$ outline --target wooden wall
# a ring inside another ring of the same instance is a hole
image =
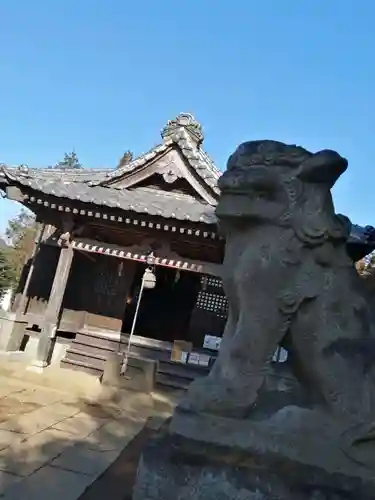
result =
[[[81,253],[75,251],[70,274],[64,296],[62,307],[62,311],[60,323],[63,328],[75,330],[81,326],[83,319],[83,311],[85,311],[87,299],[87,290],[91,290],[94,270],[93,262],[91,261]]]
[[[117,331],[121,331],[123,317],[126,303],[126,299],[133,280],[135,269],[135,262],[128,260],[121,260],[114,257],[103,255],[88,256],[82,253],[76,252],[74,258],[71,274],[69,278],[66,292],[64,298],[61,323],[68,322],[76,323],[78,327],[89,326]]]
[[[74,333],[84,327],[90,327],[121,332],[127,297],[130,291],[134,278],[137,263],[131,260],[119,259],[113,256],[93,254],[88,254],[75,250],[74,257],[62,306],[59,329]],[[206,334],[221,336],[226,322],[226,301],[220,280],[214,277],[202,276],[200,291],[190,319],[188,334],[196,347],[201,347]],[[45,312],[53,282],[61,248],[42,243],[35,258],[34,269],[27,296],[26,314],[42,319]],[[18,296],[22,293],[30,263],[24,269],[18,292]]]
[[[34,265],[34,269],[27,293],[26,313],[39,314],[43,315],[45,311],[50,294],[60,253],[60,249],[56,247],[42,244],[39,249],[35,257]],[[30,262],[25,266],[20,283],[20,289],[23,289],[30,264]]]

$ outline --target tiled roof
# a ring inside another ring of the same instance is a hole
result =
[[[59,198],[63,198],[115,208],[182,220],[188,220],[210,224],[215,222],[214,207],[198,201],[194,198],[186,195],[172,194],[160,190],[141,188],[118,189],[112,185],[115,181],[128,173],[135,171],[165,152],[173,146],[177,147],[191,167],[213,193],[213,200],[220,194],[217,183],[221,174],[207,154],[202,149],[197,137],[203,139],[203,134],[200,126],[191,115],[182,113],[176,119],[169,122],[162,132],[163,142],[122,167],[115,169],[90,169],[62,170],[54,168],[42,169],[30,169],[26,166],[14,167],[8,167],[0,164],[0,185],[17,183],[36,191]]]
[[[100,179],[107,174],[109,170],[90,170],[86,169],[71,171],[52,169],[24,169],[20,167],[7,167],[0,164],[0,183],[5,184],[15,182],[36,191],[60,198],[69,199],[114,208],[168,218],[175,218],[179,220],[189,220],[193,222],[201,222],[209,224],[216,224],[216,219],[213,206],[198,202],[194,197],[147,188],[124,189],[120,190],[115,188],[98,185],[92,185],[93,178]],[[375,247],[374,231],[371,227],[362,228],[361,226],[353,225],[349,240],[350,244],[365,244]]]
[[[149,188],[119,189],[101,186],[90,186],[89,181],[96,173],[102,176],[103,172],[84,170],[70,173],[54,170],[39,170],[24,172],[18,168],[7,168],[0,165],[0,185],[1,177],[20,184],[36,191],[60,198],[68,199],[118,209],[179,220],[212,224],[216,224],[215,207],[199,202],[194,198],[187,195],[172,193]],[[368,253],[375,247],[375,230],[370,227],[362,228],[361,226],[353,225],[348,243],[354,245],[368,245]]]
[[[0,163],[0,179],[3,178],[13,181],[17,181],[22,178],[33,179],[43,181],[68,181],[80,183],[87,183],[105,177],[107,173],[113,171],[110,169],[70,169],[72,170],[53,168],[29,168],[24,165],[10,167]]]
[[[104,185],[110,183],[126,174],[131,172],[141,167],[165,151],[173,145],[177,145],[185,158],[189,164],[196,172],[203,181],[218,195],[220,192],[217,183],[221,173],[206,153],[192,141],[188,133],[184,128],[181,128],[172,135],[165,139],[163,143],[153,148],[149,151],[124,166],[112,171],[106,172],[102,178],[97,180],[93,180],[89,185]]]
[[[8,167],[0,164],[0,187],[9,184],[20,184],[33,190],[59,198],[74,200],[87,203],[168,218],[210,224],[216,224],[215,207],[198,201],[192,197],[148,188],[120,189],[110,186],[114,181],[148,163],[174,145],[178,147],[186,160],[204,182],[217,196],[221,193],[217,185],[221,173],[216,167],[213,162],[201,147],[203,133],[200,125],[191,115],[182,113],[176,119],[169,122],[162,132],[163,142],[122,167],[115,169],[89,169],[63,170],[54,168],[40,169],[30,169],[26,166],[14,167]],[[354,225],[348,243],[355,245],[370,245],[371,249],[375,247],[374,230]]]
[[[58,198],[66,199],[129,211],[167,218],[210,224],[214,224],[216,220],[213,206],[199,202],[194,198],[187,195],[172,193],[149,188],[119,189],[97,185],[90,187],[88,179],[92,178],[92,174],[88,176],[71,172],[68,177],[64,173],[48,175],[48,171],[42,171],[43,175],[34,175],[15,169],[1,167],[0,176],[11,182],[15,182],[38,192]]]

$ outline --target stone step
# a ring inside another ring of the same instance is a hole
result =
[[[150,339],[138,339],[137,336],[131,346],[130,355],[134,358],[146,358],[158,361],[156,384],[165,388],[184,389],[197,377],[206,375],[209,371],[208,367],[182,364],[171,361],[170,357],[172,352],[168,349],[163,349],[159,346],[166,343],[154,342]],[[80,370],[99,377],[102,375],[107,357],[111,352],[115,352],[119,350],[118,341],[107,337],[96,332],[87,332],[89,333],[78,332],[61,363],[61,367]],[[126,337],[121,344],[121,350],[125,353],[127,349]]]
[[[63,368],[65,368],[79,371],[93,375],[99,377],[103,374],[103,370],[97,368],[97,367],[90,364],[85,361],[73,360],[67,359],[69,358],[65,358],[61,361],[60,366]]]
[[[157,372],[156,377],[156,385],[159,386],[174,389],[179,389],[186,390],[192,381],[194,379],[185,379],[179,378],[163,373]]]
[[[203,376],[209,373],[209,369],[202,367],[197,367],[197,366],[181,364],[170,361],[165,362],[159,362],[158,372],[168,375],[173,376],[180,378],[189,380],[189,381],[193,380],[199,376]]]
[[[66,356],[70,359],[82,359],[82,357],[88,358],[88,361],[93,360],[95,365],[95,361],[105,362],[107,358],[106,353],[101,353],[89,352],[78,349],[77,350],[75,345],[72,346],[74,347],[69,348],[66,353]]]

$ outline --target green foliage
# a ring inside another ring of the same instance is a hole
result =
[[[23,267],[31,253],[34,243],[37,230],[37,224],[34,215],[22,209],[20,213],[14,218],[8,221],[8,226],[6,230],[6,235],[10,244],[5,251],[10,268],[12,277],[11,284],[12,288],[16,286],[21,275]]]
[[[5,233],[10,243],[13,247],[18,245],[23,238],[26,231],[30,228],[35,225],[35,216],[31,213],[25,210],[26,209],[21,209],[20,213],[15,217],[8,221],[8,226]]]
[[[64,170],[81,169],[84,167],[83,166],[79,161],[77,154],[73,151],[70,153],[65,153],[64,158],[64,159],[56,164],[55,168],[56,168]]]
[[[0,299],[6,291],[11,288],[14,282],[14,275],[11,263],[9,259],[9,254],[7,248],[3,247],[4,248],[0,248]]]

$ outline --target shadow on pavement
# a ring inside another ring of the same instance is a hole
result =
[[[0,489],[0,498],[7,500],[32,499],[45,500],[78,500],[99,499],[111,492],[110,499],[130,499],[132,487],[141,450],[147,441],[170,416],[179,397],[178,393],[156,393],[151,396],[129,391],[109,391],[90,379],[83,377],[78,391],[76,381],[78,377],[68,373],[37,376],[30,375],[19,367],[12,372],[3,366],[0,371]]]
[[[168,421],[159,429],[153,429],[147,426],[137,435],[121,453],[117,459],[86,491],[78,500],[101,500],[107,497],[113,500],[132,500],[132,495],[137,473],[138,464],[143,450],[149,440],[166,431],[169,421]]]
[[[132,462],[130,470],[134,470],[139,443],[144,443],[153,431],[145,425],[150,412],[141,406],[133,408],[129,405],[125,410],[121,410],[110,404],[95,403],[80,400],[75,404],[59,405],[60,411],[65,413],[59,422],[47,427],[43,425],[38,430],[38,423],[33,423],[33,412],[24,414],[21,418],[29,420],[30,424],[36,425],[34,433],[25,434],[25,429],[15,422],[11,425],[5,425],[0,430],[0,440],[3,439],[3,446],[0,452],[0,490],[5,500],[18,500],[22,498],[43,500],[60,499],[69,500],[78,499],[92,483],[98,479],[138,435],[129,455],[123,455]],[[126,490],[131,481],[126,479],[117,477],[116,488],[121,490],[122,495],[115,498],[131,497]],[[98,498],[93,488],[88,498]],[[56,411],[52,404],[47,410]],[[10,446],[6,446],[5,438],[9,439]]]

